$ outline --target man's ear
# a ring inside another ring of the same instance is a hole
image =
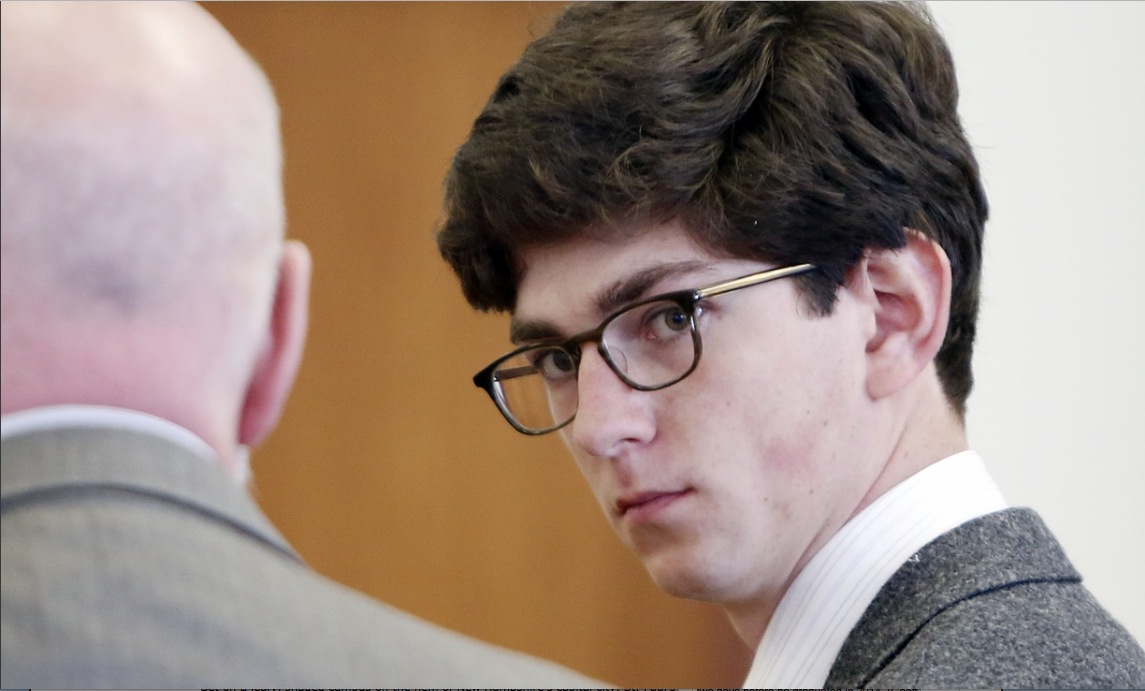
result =
[[[861,272],[860,284],[864,283],[868,299],[874,310],[875,330],[867,345],[867,390],[872,399],[881,399],[903,390],[931,363],[944,341],[949,317],[952,280],[949,259],[941,247],[921,233],[907,228],[907,246],[898,250],[872,250],[856,268]]]
[[[241,412],[239,428],[239,444],[257,446],[277,425],[300,366],[307,330],[311,267],[311,257],[306,247],[298,241],[286,241],[280,262],[278,279],[266,341],[251,378]]]

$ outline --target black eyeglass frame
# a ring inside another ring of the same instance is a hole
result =
[[[497,391],[495,372],[502,363],[530,350],[543,347],[560,349],[570,356],[578,373],[584,342],[596,342],[598,352],[614,373],[628,386],[639,391],[655,391],[674,385],[689,376],[698,366],[702,351],[702,342],[697,324],[695,306],[700,300],[779,279],[798,275],[814,270],[816,265],[805,263],[767,270],[697,288],[670,292],[653,296],[628,305],[611,313],[597,327],[565,339],[552,339],[526,344],[498,358],[473,376],[473,383],[487,393],[503,416],[517,431],[530,436],[538,436],[560,429],[576,418],[575,412],[567,421],[540,430],[525,427],[516,421],[503,398]],[[693,363],[684,373],[666,383],[650,386],[642,385],[629,379],[612,358],[603,344],[603,333],[612,322],[629,311],[654,302],[674,302],[686,313],[694,347]]]

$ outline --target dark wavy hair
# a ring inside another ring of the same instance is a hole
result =
[[[621,233],[632,223],[679,220],[695,240],[715,253],[782,263],[814,262],[820,269],[798,278],[801,294],[819,315],[829,314],[848,272],[869,248],[897,249],[905,246],[907,227],[938,241],[950,259],[954,279],[950,323],[935,365],[948,400],[961,415],[972,385],[971,358],[978,304],[983,231],[988,209],[976,162],[957,115],[957,86],[951,56],[924,6],[884,2],[587,3],[570,5],[547,33],[534,41],[504,76],[455,157],[446,181],[445,219],[436,233],[440,251],[459,277],[469,303],[481,310],[512,311],[520,278],[519,251],[525,247],[558,243],[585,234]]]

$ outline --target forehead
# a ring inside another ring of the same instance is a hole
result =
[[[718,258],[698,245],[676,222],[641,227],[614,239],[586,237],[552,246],[526,248],[520,255],[523,268],[513,320],[515,326],[540,321],[553,324],[554,330],[565,332],[573,328],[587,328],[583,323],[598,320],[615,309],[642,296],[673,276],[701,276],[715,265]]]

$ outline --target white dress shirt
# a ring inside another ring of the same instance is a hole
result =
[[[939,461],[900,483],[854,516],[807,562],[780,602],[758,648],[744,688],[821,688],[850,631],[892,575],[924,546],[946,532],[976,518],[1006,508],[1007,504],[977,453],[967,450]]]

